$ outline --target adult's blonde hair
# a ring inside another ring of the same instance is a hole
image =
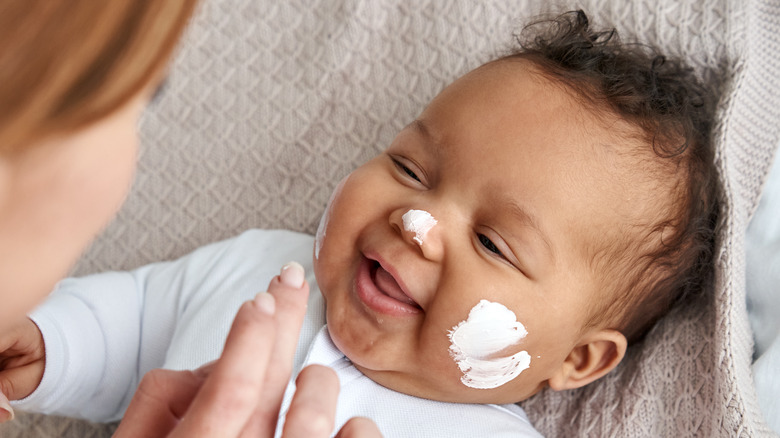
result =
[[[9,152],[33,145],[51,136],[75,131],[119,109],[161,74],[193,12],[197,0],[3,0],[0,4],[0,152]]]

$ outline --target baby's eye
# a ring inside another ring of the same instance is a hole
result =
[[[492,252],[498,255],[503,257],[503,254],[501,252],[497,247],[488,237],[483,234],[478,234],[478,238],[480,242],[487,250]]]
[[[394,162],[396,166],[404,172],[410,177],[419,182],[422,182],[418,176],[410,169],[402,163],[400,161],[393,159]]]

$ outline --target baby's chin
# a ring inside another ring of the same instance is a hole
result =
[[[363,367],[353,362],[356,368],[377,384],[397,392],[416,397],[437,401],[451,403],[492,404],[511,404],[521,402],[536,394],[547,385],[541,384],[523,396],[517,396],[525,391],[512,385],[487,390],[470,388],[462,384],[457,376],[445,382],[437,382],[432,379],[442,378],[438,372],[438,377],[424,376],[418,373],[408,373],[389,371],[379,371]]]

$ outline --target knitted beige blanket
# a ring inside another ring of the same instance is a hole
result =
[[[538,13],[583,8],[597,24],[617,26],[625,40],[637,38],[689,59],[719,94],[718,163],[725,188],[726,217],[720,233],[716,287],[704,301],[680,308],[664,319],[611,375],[583,389],[561,393],[545,391],[522,404],[536,427],[549,437],[652,436],[770,436],[759,411],[750,373],[752,342],[745,309],[744,234],[780,135],[780,3],[776,0],[590,0],[554,5],[545,0],[492,0],[470,1],[420,0],[205,0],[187,35],[171,71],[165,95],[146,112],[142,124],[143,149],[135,187],[116,221],[104,232],[78,264],[75,275],[110,269],[128,269],[150,262],[178,257],[205,243],[227,238],[250,227],[285,228],[313,233],[332,188],[344,175],[388,145],[395,135],[444,85],[512,44],[512,32]],[[0,427],[0,435],[9,437],[108,436],[113,427],[60,418],[23,415],[12,424]]]

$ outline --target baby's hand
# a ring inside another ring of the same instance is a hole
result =
[[[31,394],[38,386],[43,376],[45,363],[45,350],[42,335],[36,324],[30,318],[26,318],[0,335],[0,423],[13,419],[13,412],[6,400],[14,400],[21,399]]]

